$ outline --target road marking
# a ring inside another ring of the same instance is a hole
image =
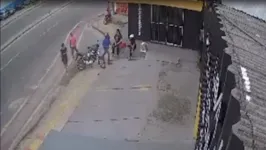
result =
[[[81,37],[83,37],[83,36],[85,29],[85,28],[87,24],[86,24],[80,35],[79,39],[77,43],[77,45],[80,45]]]
[[[34,139],[27,149],[28,150],[38,150],[38,149],[43,142],[48,133],[53,129],[55,129],[58,124],[58,121],[60,117],[64,114],[69,107],[69,105],[73,106],[77,106],[79,102],[80,101],[70,101],[61,103],[60,102],[59,109],[57,109],[57,115],[53,116],[53,117],[49,122],[45,122],[47,123],[43,126],[45,127],[43,132],[40,134],[43,135],[42,138],[38,138],[40,137]],[[79,45],[81,40],[84,32],[85,30],[85,28],[83,28],[77,42],[78,47]],[[76,28],[80,23],[79,21],[79,23],[75,25],[73,29],[68,33],[66,39],[65,38],[65,43],[66,43],[72,30]],[[65,71],[64,69],[64,73],[61,75],[64,75]],[[38,107],[40,107],[39,105]]]
[[[25,9],[27,10],[25,10],[20,13],[16,15],[14,15],[14,17],[9,19],[4,22],[1,22],[1,30],[5,28],[7,25],[12,23],[18,19],[20,19],[18,18],[24,16],[28,13],[29,13],[34,10],[45,4],[46,3],[43,3],[42,1],[37,4],[31,6],[27,8]]]
[[[21,106],[21,103],[22,105],[25,100],[25,98],[20,98],[15,100],[13,100],[10,104],[9,103],[8,110],[15,110],[20,107],[18,106]]]
[[[48,28],[47,28],[46,32],[48,32],[53,28],[58,25],[58,22],[55,23],[55,24]]]
[[[30,97],[28,97],[20,107],[14,114],[10,120],[8,121],[6,125],[4,125],[3,129],[1,131],[1,136],[3,135],[8,127],[13,121],[17,116],[22,109],[28,101]],[[38,89],[42,81],[46,76],[50,70],[56,62],[59,56],[60,56],[59,54],[61,53],[58,53],[52,63],[48,68],[45,73],[38,82],[37,86],[36,84],[36,89]],[[76,27],[77,27],[78,24],[76,25],[71,29],[69,33],[73,31],[72,30]],[[68,39],[68,35],[70,34],[68,34],[65,41]],[[63,73],[64,75],[65,71],[65,69]],[[33,95],[35,92],[32,94]]]
[[[143,91],[147,91],[153,87],[150,85],[138,85],[136,86],[131,86],[130,89],[133,90]]]
[[[73,30],[77,28],[79,24],[80,24],[85,21],[80,21],[72,28],[73,29],[69,31],[64,41],[65,44],[68,43],[68,40],[71,32],[73,32]]]
[[[48,28],[41,34],[39,35],[42,36],[43,36],[49,32],[50,30],[58,25],[58,22],[55,23],[55,24]]]
[[[117,87],[113,88],[104,86],[96,88],[95,90],[100,92],[103,91],[115,91],[128,90],[143,91],[147,91],[151,89],[153,87],[150,85],[135,85],[137,86],[132,86],[127,89],[125,88]]]
[[[19,52],[14,56],[2,67],[1,67],[0,71],[1,71],[9,65],[12,61],[14,59],[19,56],[20,52]]]
[[[63,8],[62,5],[58,8],[53,9],[53,11],[52,12],[45,15],[41,17],[42,18],[38,20],[28,26],[24,28],[21,32],[14,36],[9,40],[5,43],[1,43],[1,52],[0,54],[4,53],[8,48],[9,47],[16,41],[27,34],[32,30],[37,27],[41,24],[49,19],[59,12],[66,8],[69,4],[73,2],[74,1],[70,1],[68,2],[63,4]]]
[[[2,137],[8,127],[11,123],[16,117],[18,114],[22,109],[25,105],[26,104],[29,97],[27,97],[17,110],[11,118],[9,122],[2,128],[1,133],[1,137]]]
[[[8,63],[3,66],[0,71],[1,71],[9,65],[13,60],[14,59],[20,54],[20,52],[18,53],[9,60]],[[53,26],[49,27],[46,32],[44,32],[41,36],[46,34],[48,32],[50,32],[48,31],[58,25],[58,22],[56,22]]]
[[[15,113],[5,126],[3,128],[1,131],[1,135],[2,137],[8,127],[13,121],[17,116],[22,109],[26,104],[28,101],[30,97],[28,97],[20,107]],[[36,90],[38,89],[42,81],[46,76],[56,62],[57,59],[59,55],[57,55],[50,66],[48,68],[45,73],[38,82],[38,84],[36,86]],[[32,94],[33,95],[35,92]]]

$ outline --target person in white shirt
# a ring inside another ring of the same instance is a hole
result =
[[[97,42],[99,44],[98,51],[98,65],[101,65],[102,68],[105,68],[104,57],[105,50],[104,49],[102,45],[100,44],[99,43],[98,39]]]
[[[148,44],[147,43],[143,41],[142,43],[141,41],[140,48],[140,54],[141,58],[144,58],[145,59],[147,51],[148,51]]]

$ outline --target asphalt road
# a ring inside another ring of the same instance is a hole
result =
[[[106,6],[106,2],[77,2],[70,5],[47,20],[43,23],[36,27],[5,50],[5,52],[1,53],[1,75],[1,129],[10,119],[24,100],[31,94],[33,93],[39,81],[42,77],[55,58],[57,53],[59,52],[60,44],[64,41],[67,34],[80,20],[89,20],[93,18],[103,11]],[[1,43],[2,41],[2,36],[11,36],[11,30],[13,34],[24,28],[16,22],[12,24],[1,33]],[[37,14],[36,10],[30,14],[27,23],[35,20],[42,14],[57,6],[49,4],[50,5],[43,5],[41,11]],[[22,25],[26,26],[26,22]],[[24,23],[24,20],[20,21]]]
[[[63,1],[54,1],[56,2],[51,1],[45,2],[39,7],[27,13],[19,18],[15,21],[6,26],[2,29],[1,30],[1,44],[2,44],[6,43],[9,39],[17,34],[22,30],[28,26],[34,21],[39,19],[46,14],[57,7],[58,7],[63,4],[66,0],[61,0]]]

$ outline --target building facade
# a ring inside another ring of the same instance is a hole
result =
[[[124,15],[128,15],[128,3],[121,3],[117,2],[119,3],[115,3],[113,4],[114,12],[117,14]]]
[[[261,149],[265,149],[266,140],[266,136],[261,134],[265,133],[265,129],[261,126],[265,120],[262,114],[264,108],[262,102],[264,92],[259,92],[265,88],[265,84],[259,84],[265,81],[260,78],[266,74],[259,69],[255,70],[254,65],[260,66],[264,66],[265,62],[257,56],[263,48],[262,39],[255,39],[254,35],[260,38],[255,31],[262,31],[266,23],[246,14],[224,6],[225,5],[219,5],[220,1],[206,0],[207,4],[202,5],[203,10],[197,9],[191,5],[177,5],[163,4],[156,1],[156,3],[129,3],[128,8],[129,26],[128,28],[129,34],[134,34],[138,40],[149,41],[191,49],[198,50],[200,55],[200,69],[201,71],[198,102],[194,135],[196,141],[195,146],[195,150],[203,150],[207,149],[216,150],[228,150]],[[253,82],[261,80],[255,87],[260,87],[254,95],[250,90],[250,86],[242,86],[248,83],[246,73],[242,70],[249,70]],[[256,109],[247,110],[247,106],[251,107],[249,102],[251,98]],[[248,50],[243,44],[243,40],[247,47],[247,43],[252,43]],[[260,130],[261,133],[255,132],[255,129]],[[247,57],[253,55],[252,60]],[[242,69],[244,65],[249,69]],[[248,25],[245,20],[249,20]],[[266,57],[260,55],[259,57]]]
[[[198,50],[200,47],[200,31],[203,27],[202,18],[202,12],[193,10],[168,6],[148,4],[139,4],[131,3],[128,5],[129,29],[128,27],[129,34],[134,34],[138,40],[150,41],[153,42],[186,48],[191,49]]]

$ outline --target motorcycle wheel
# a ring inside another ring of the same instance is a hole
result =
[[[78,71],[79,69],[80,71],[85,69],[86,68],[86,64],[83,63],[82,60],[79,60],[77,64]]]
[[[82,70],[86,69],[84,68],[86,67],[80,64],[78,64],[77,68],[78,66],[78,70],[82,71]]]

